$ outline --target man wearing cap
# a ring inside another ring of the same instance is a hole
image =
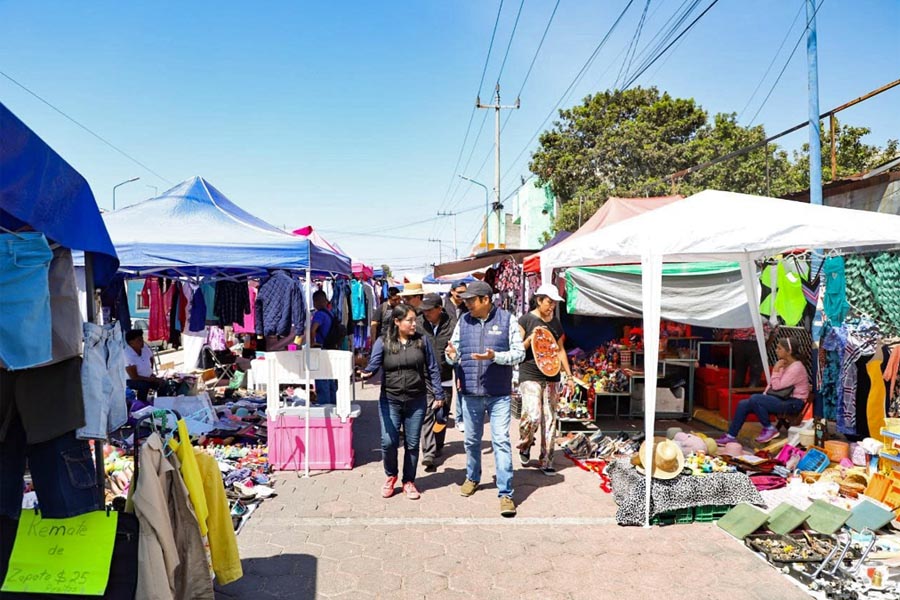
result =
[[[448,297],[444,300],[444,309],[450,317],[456,321],[467,309],[461,297],[466,290],[466,282],[462,280],[453,281]]]
[[[512,366],[524,360],[525,352],[520,331],[514,315],[492,304],[493,291],[490,285],[479,280],[468,285],[462,297],[469,311],[457,323],[445,352],[447,363],[455,365],[465,412],[465,447],[467,456],[466,479],[460,489],[460,494],[467,497],[476,493],[481,477],[481,441],[483,434],[485,414],[490,419],[491,439],[496,468],[496,481],[502,517],[513,517],[516,513],[512,487],[513,471],[509,430],[510,424],[510,397],[512,381]]]
[[[426,472],[433,472],[437,469],[435,462],[441,455],[446,433],[446,418],[450,408],[452,381],[452,366],[447,363],[444,353],[440,352],[438,356],[438,362],[445,401],[434,400],[432,392],[428,394],[429,398],[423,423],[421,435],[422,463]],[[422,331],[431,342],[434,349],[442,349],[446,347],[456,326],[456,320],[451,318],[443,309],[441,295],[434,293],[424,294],[420,307],[421,313],[418,317],[417,329]]]
[[[526,352],[524,361],[519,368],[519,390],[522,401],[522,412],[519,425],[520,436],[519,453],[523,467],[530,463],[530,450],[535,442],[535,437],[539,437],[539,468],[545,475],[554,475],[553,460],[557,422],[557,406],[560,376],[558,372],[553,375],[547,375],[538,367],[532,345],[535,331],[539,326],[549,330],[558,345],[559,369],[566,373],[568,384],[572,386],[571,371],[564,345],[565,333],[559,320],[555,313],[557,305],[562,300],[553,284],[543,284],[536,291],[533,298],[535,306],[533,310],[520,317],[518,323]]]

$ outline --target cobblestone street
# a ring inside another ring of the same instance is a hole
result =
[[[705,523],[648,528],[617,526],[613,498],[600,490],[597,476],[576,467],[558,452],[556,459],[557,477],[547,477],[535,469],[522,469],[515,459],[515,496],[519,515],[513,519],[500,518],[487,431],[484,444],[482,487],[470,499],[459,496],[458,487],[466,475],[461,433],[448,428],[445,458],[436,473],[424,473],[420,467],[416,482],[423,496],[414,502],[399,494],[386,500],[379,495],[384,476],[380,461],[379,426],[375,401],[378,387],[367,386],[356,394],[364,413],[354,425],[356,466],[352,471],[316,472],[307,480],[291,472],[278,473],[275,486],[279,496],[267,501],[256,511],[238,538],[244,569],[244,578],[217,591],[219,599],[404,598],[584,598],[772,600],[802,599],[809,596],[713,524]]]

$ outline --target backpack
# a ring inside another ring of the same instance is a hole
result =
[[[332,312],[326,309],[327,314],[331,317],[331,325],[327,334],[325,335],[323,347],[331,350],[340,349],[342,345],[344,338],[347,337],[347,329],[341,322],[336,319]]]

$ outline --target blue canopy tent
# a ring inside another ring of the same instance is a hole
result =
[[[137,276],[153,274],[163,276],[228,276],[261,274],[267,270],[278,269],[326,274],[351,274],[351,264],[349,258],[315,245],[309,240],[281,230],[238,207],[202,177],[194,177],[175,186],[157,197],[104,215],[104,219],[120,259],[120,270]]]
[[[44,233],[46,237],[68,248],[90,252],[93,257],[93,281],[98,286],[104,286],[115,273],[119,264],[114,247],[90,187],[84,178],[6,107],[0,102],[0,226],[13,232],[26,227]]]

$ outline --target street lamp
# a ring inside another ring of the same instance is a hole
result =
[[[488,229],[489,217],[489,191],[486,185],[461,174],[458,174],[459,177],[483,188],[485,193],[485,246],[486,246],[485,250],[489,249],[488,239],[489,235]],[[498,246],[499,244],[499,237],[498,239]]]
[[[137,177],[124,181],[113,186],[113,197],[112,210],[115,211],[116,209],[116,189],[121,186],[138,180],[140,179],[140,177]]]

